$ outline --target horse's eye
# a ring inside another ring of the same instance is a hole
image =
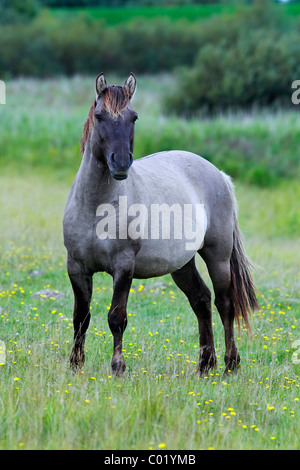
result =
[[[95,116],[98,121],[102,121],[103,119],[101,114],[95,114]]]
[[[138,115],[134,115],[136,116],[133,116],[132,121],[135,122],[138,120]]]

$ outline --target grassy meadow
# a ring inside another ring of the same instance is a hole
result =
[[[97,7],[81,8],[51,8],[53,15],[61,17],[68,17],[82,13],[86,14],[96,19],[104,19],[107,24],[113,26],[138,18],[145,18],[150,21],[156,18],[168,18],[173,21],[184,20],[191,22],[206,20],[211,17],[217,15],[227,15],[232,13],[238,9],[236,5],[224,2],[224,4],[195,5],[173,6],[145,7],[129,6],[124,9],[120,7],[110,8]],[[300,6],[296,4],[289,4],[285,5],[277,5],[277,8],[291,15],[296,16],[300,14]]]
[[[65,268],[66,255],[62,240],[62,214],[73,177],[80,163],[79,144],[83,124],[93,99],[93,77],[51,80],[18,79],[7,83],[7,104],[0,107],[0,342],[0,373],[1,381],[0,404],[0,449],[152,449],[157,450],[240,449],[299,449],[299,368],[300,262],[299,238],[300,234],[300,185],[297,176],[298,154],[288,154],[289,142],[296,147],[300,121],[294,112],[219,116],[213,119],[187,121],[162,115],[161,98],[172,82],[168,75],[156,77],[141,77],[134,103],[140,117],[136,129],[136,157],[168,147],[179,147],[201,153],[201,145],[216,152],[210,157],[220,168],[229,171],[223,146],[228,150],[232,169],[242,161],[235,182],[242,228],[248,253],[256,267],[254,276],[259,292],[260,309],[253,317],[253,335],[248,338],[246,331],[236,332],[242,363],[239,373],[223,376],[224,336],[220,319],[215,308],[213,315],[218,367],[207,376],[200,379],[194,372],[199,352],[196,319],[185,297],[174,284],[171,277],[134,281],[128,304],[128,326],[124,336],[124,350],[127,368],[122,379],[111,375],[112,339],[106,320],[112,293],[112,280],[107,274],[95,274],[91,321],[86,342],[86,362],[81,374],[73,375],[68,366],[73,334],[72,323],[73,296]],[[251,142],[255,151],[263,141],[265,151],[252,156],[248,146],[236,146],[230,154],[232,142],[224,138],[232,133],[235,141]],[[284,178],[277,174],[267,178],[273,158],[282,165]],[[254,168],[261,168],[255,179],[247,166],[247,154]],[[203,263],[199,259],[199,269],[206,282],[211,285]],[[52,291],[49,296],[33,294],[45,289]],[[109,81],[119,83],[125,78],[108,77]]]
[[[183,19],[192,22],[199,20],[205,20],[215,15],[232,13],[235,9],[233,5],[187,5],[178,7],[174,6],[157,7],[153,6],[149,7],[141,6],[143,7],[126,7],[125,9],[122,7],[109,8],[97,7],[82,8],[76,7],[71,9],[69,8],[52,8],[51,10],[54,16],[65,17],[75,16],[76,15],[82,13],[86,14],[96,19],[104,19],[107,24],[113,26],[138,18],[145,18],[150,21],[159,18],[168,18],[174,21],[182,20]]]

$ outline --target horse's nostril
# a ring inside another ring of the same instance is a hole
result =
[[[134,162],[133,161],[133,155],[130,151],[129,155],[130,159],[130,163]]]
[[[111,156],[111,162],[114,163],[115,163],[115,153],[112,153]]]

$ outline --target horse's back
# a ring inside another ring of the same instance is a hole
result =
[[[180,203],[184,203],[185,199],[191,199],[192,203],[201,203],[205,205],[205,209],[209,218],[214,211],[221,211],[229,209],[232,205],[233,199],[232,185],[230,183],[230,178],[208,161],[199,155],[190,152],[177,150],[156,153],[134,161],[131,175],[137,185],[141,187],[144,194],[148,191],[152,199],[158,198],[162,199],[164,196]]]
[[[133,165],[145,168],[154,169],[157,175],[161,169],[178,172],[180,169],[183,173],[180,174],[187,174],[190,176],[196,176],[196,172],[199,172],[211,175],[211,177],[219,177],[221,172],[212,164],[207,160],[196,154],[191,152],[179,150],[172,150],[170,151],[164,151],[152,154],[136,160],[135,160]]]

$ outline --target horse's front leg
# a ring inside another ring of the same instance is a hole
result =
[[[85,360],[84,346],[85,342],[85,336],[90,320],[90,302],[92,294],[92,275],[86,273],[79,264],[70,257],[68,259],[68,273],[73,288],[74,296],[74,311],[73,315],[74,335],[74,342],[70,357],[70,366],[75,371],[80,370]]]
[[[126,260],[115,265],[113,276],[114,281],[113,286],[113,295],[110,309],[108,315],[108,323],[113,336],[113,356],[111,364],[113,372],[117,375],[121,375],[125,369],[125,362],[122,350],[122,346],[123,334],[127,325],[127,314],[126,310],[128,297],[132,281],[134,269],[134,259],[130,256],[126,256]]]

